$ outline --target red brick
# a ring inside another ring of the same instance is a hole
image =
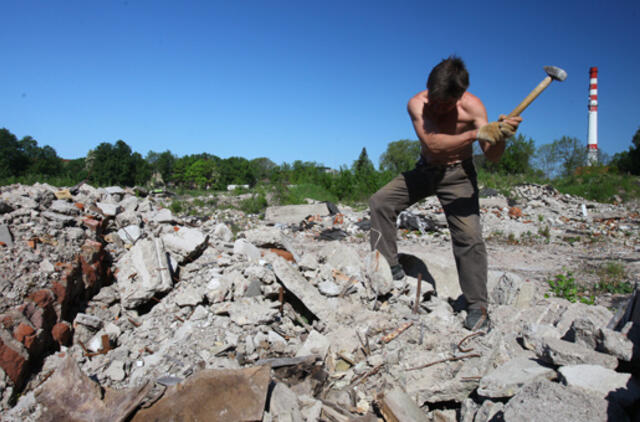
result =
[[[58,323],[53,327],[51,332],[53,339],[61,345],[67,346],[71,344],[72,336],[72,331],[70,326],[68,322],[64,321]]]
[[[18,388],[22,387],[28,367],[28,354],[22,345],[11,338],[7,333],[0,329],[0,366],[11,380]]]
[[[5,328],[9,329],[14,325],[13,318],[10,317],[12,316],[5,315],[3,316],[2,317],[2,323]]]
[[[270,251],[276,254],[289,261],[294,261],[294,257],[293,257],[292,253],[282,249],[272,248],[270,248]]]
[[[508,215],[514,218],[518,218],[522,216],[522,211],[520,208],[516,207],[510,207]]]
[[[34,328],[24,323],[20,323],[14,330],[13,334],[15,339],[22,343],[24,343],[25,338],[29,336],[31,336],[35,334],[35,332]]]
[[[101,225],[100,221],[97,220],[89,217],[85,217],[83,220],[83,224],[88,228],[97,233]]]
[[[29,294],[29,298],[35,302],[39,306],[42,308],[46,308],[55,302],[54,294],[51,290],[47,289],[43,289],[35,292],[30,295]]]

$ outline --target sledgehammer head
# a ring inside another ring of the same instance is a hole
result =
[[[560,68],[553,66],[545,66],[543,67],[548,76],[549,76],[554,80],[560,81],[560,82],[564,81],[567,77],[567,75],[566,71]]]

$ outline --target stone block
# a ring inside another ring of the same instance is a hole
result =
[[[557,376],[554,370],[543,366],[528,357],[518,357],[507,362],[490,372],[481,379],[478,389],[478,395],[493,398],[505,398],[514,396],[524,385],[530,382],[541,379],[553,379]]]
[[[602,366],[606,368],[615,369],[618,364],[618,360],[613,356],[598,352],[578,344],[550,337],[544,337],[541,342],[536,348],[536,352],[539,358],[545,361],[559,366],[583,364],[592,364]]]
[[[579,387],[607,400],[616,402],[625,407],[630,405],[640,398],[640,385],[637,380],[627,373],[620,373],[613,370],[594,365],[572,365],[559,368],[563,383],[568,386]]]

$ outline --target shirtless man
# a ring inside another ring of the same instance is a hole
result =
[[[453,250],[461,288],[468,304],[465,328],[472,330],[488,327],[487,306],[487,258],[480,221],[477,178],[472,159],[472,144],[477,139],[486,158],[494,162],[499,160],[505,150],[505,140],[514,134],[522,118],[500,116],[500,121],[488,123],[486,110],[480,99],[466,91],[469,85],[466,67],[460,58],[453,56],[435,66],[429,76],[426,90],[415,95],[408,103],[408,111],[417,135],[421,143],[421,156],[415,168],[398,176],[373,195],[369,201],[372,227],[370,241],[373,250],[379,250],[390,264],[394,279],[404,278],[404,272],[398,260],[396,237],[396,218],[400,212],[421,199],[436,194],[443,208],[451,234]]]

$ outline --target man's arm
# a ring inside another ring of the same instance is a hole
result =
[[[440,155],[454,152],[461,149],[474,142],[477,135],[477,128],[454,135],[439,133],[437,127],[429,119],[425,119],[424,112],[426,91],[423,91],[412,98],[408,104],[408,110],[416,133],[421,143],[431,152],[435,155]]]
[[[504,152],[506,145],[505,138],[503,140],[492,145],[487,142],[480,141],[480,145],[486,158],[493,162],[498,162]],[[503,115],[499,116],[499,121],[506,123],[512,127],[514,134],[517,129],[523,118],[519,116],[514,117],[510,117]],[[484,125],[487,121],[486,111],[485,111]]]

